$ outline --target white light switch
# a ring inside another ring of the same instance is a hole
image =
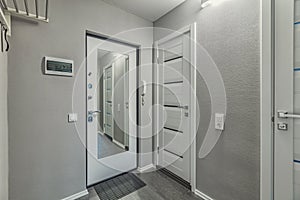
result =
[[[215,116],[215,129],[220,130],[224,130],[224,114],[216,113]]]
[[[68,121],[69,123],[76,122],[77,122],[78,118],[77,113],[72,113],[68,114]]]

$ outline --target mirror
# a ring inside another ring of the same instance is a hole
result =
[[[115,52],[111,52],[104,50],[98,49],[97,60],[98,82],[97,93],[96,97],[98,102],[97,107],[97,120],[98,124],[97,128],[98,136],[98,159],[104,158],[110,156],[128,151],[129,143],[129,137],[128,133],[129,121],[128,103],[129,99],[129,90],[128,75],[127,75],[129,64],[129,56],[120,54]]]

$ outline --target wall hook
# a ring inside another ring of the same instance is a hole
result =
[[[4,28],[5,34],[4,32],[5,36],[5,40],[7,45],[6,48],[6,52],[8,52],[10,47],[10,45],[7,37],[8,33],[8,30],[5,26]]]

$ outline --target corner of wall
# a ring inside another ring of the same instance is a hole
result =
[[[4,53],[0,52],[0,199],[3,200],[8,200],[8,125],[7,104],[7,53]]]

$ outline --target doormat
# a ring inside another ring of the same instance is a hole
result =
[[[127,173],[122,175],[121,175],[111,179],[105,181],[98,184],[99,185],[93,186],[101,200],[117,200],[133,192],[134,192],[143,187],[147,185],[140,179],[135,175],[131,173]]]

